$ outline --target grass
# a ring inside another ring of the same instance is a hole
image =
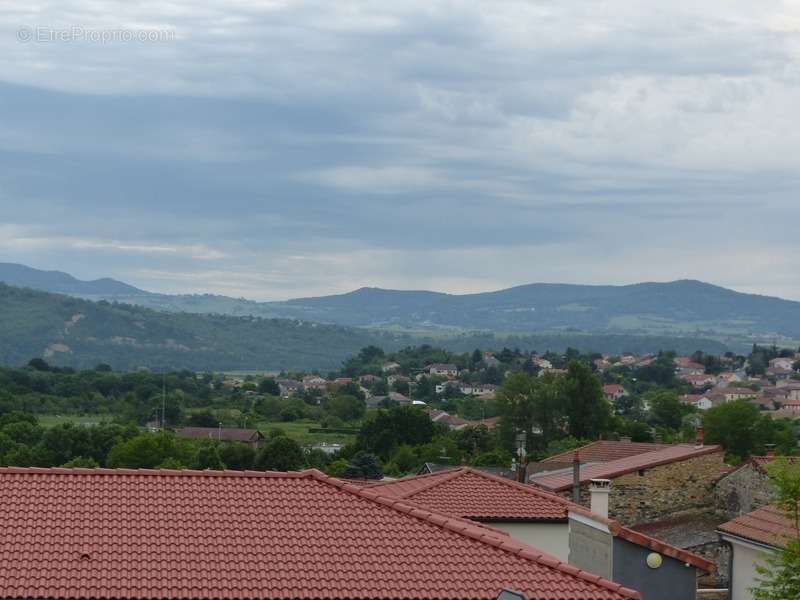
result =
[[[319,422],[311,420],[299,420],[290,422],[278,421],[266,421],[248,422],[247,426],[256,428],[266,435],[272,429],[281,429],[290,437],[302,445],[306,446],[324,442],[346,444],[355,441],[355,435],[342,434],[312,433],[308,429],[321,427]],[[50,427],[66,423],[71,423],[83,425],[92,425],[112,420],[109,415],[67,415],[46,414],[37,416],[41,426]],[[219,410],[226,427],[240,427],[242,424],[239,411],[234,409]]]
[[[256,423],[257,428],[266,435],[272,429],[281,429],[291,438],[295,440],[302,445],[310,445],[324,442],[346,444],[355,441],[355,436],[344,434],[310,433],[309,428],[321,427],[318,422],[310,420],[297,420],[299,421],[284,422],[280,421],[274,422],[264,421],[260,421]]]

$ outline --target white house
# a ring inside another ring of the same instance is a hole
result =
[[[756,566],[785,545],[787,539],[800,537],[799,532],[779,509],[773,506],[766,506],[740,516],[719,526],[718,531],[723,541],[729,542],[732,550],[731,573],[730,572],[731,600],[752,600],[753,596],[749,589],[758,586]]]

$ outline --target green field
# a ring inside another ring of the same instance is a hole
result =
[[[85,425],[92,425],[104,422],[108,422],[112,420],[109,415],[60,415],[46,414],[37,416],[39,422],[42,426],[49,427],[65,423],[71,423]]]
[[[247,422],[247,427],[255,427],[266,435],[271,429],[282,429],[286,435],[304,446],[325,442],[345,444],[353,442],[356,436],[347,434],[335,433],[330,434],[322,433],[311,433],[308,429],[320,427],[320,423],[312,420],[300,420],[291,422],[275,421],[267,421]],[[112,421],[110,415],[63,415],[46,414],[38,416],[38,421],[42,426],[49,427],[65,423],[73,423],[87,426]],[[240,427],[244,424],[238,410],[232,410],[218,411],[225,414],[221,416],[225,427]]]

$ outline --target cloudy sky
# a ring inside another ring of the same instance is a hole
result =
[[[363,286],[471,292],[531,282],[618,283],[696,278],[747,291],[800,299],[800,3],[795,1],[505,0],[438,1],[272,0],[172,1],[30,0],[0,3],[0,260],[66,271],[82,278],[111,276],[156,292],[218,292],[262,300],[348,291]]]

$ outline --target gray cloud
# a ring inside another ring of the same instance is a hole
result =
[[[800,100],[800,8],[777,1],[656,4],[624,1],[462,1],[383,3],[357,1],[93,2],[74,0],[6,5],[0,13],[0,257],[90,277],[112,275],[153,290],[214,291],[267,299],[341,291],[364,285],[472,291],[534,281],[623,282],[694,277],[746,290],[800,298],[795,256],[800,248],[792,224],[799,218],[800,129],[793,126]],[[17,32],[21,28],[168,31],[175,38],[157,42],[19,42]]]

